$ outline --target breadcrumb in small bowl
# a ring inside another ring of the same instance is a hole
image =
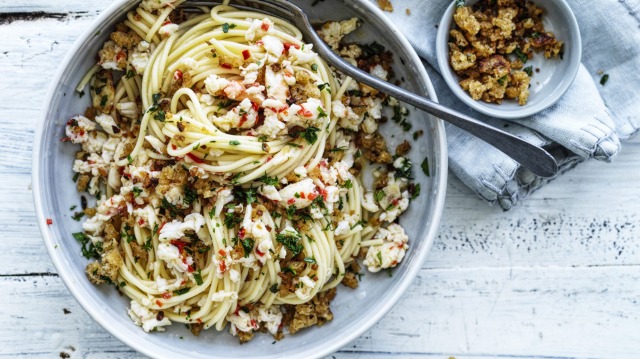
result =
[[[436,43],[438,66],[445,81],[456,96],[474,110],[493,117],[507,119],[523,118],[536,114],[557,102],[573,83],[581,62],[581,40],[577,20],[565,0],[453,0],[447,9],[439,25]]]

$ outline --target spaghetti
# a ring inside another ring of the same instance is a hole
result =
[[[339,283],[357,287],[358,256],[372,272],[398,265],[408,247],[404,229],[394,222],[420,190],[410,182],[412,164],[401,154],[391,157],[381,136],[375,133],[383,104],[394,106],[394,100],[334,73],[302,38],[300,31],[288,22],[258,13],[238,10],[226,4],[210,8],[187,8],[184,0],[144,1],[119,25],[99,53],[99,61],[77,87],[81,92],[89,83],[93,104],[83,116],[76,116],[67,123],[65,141],[83,145],[73,165],[79,190],[97,196],[96,207],[84,210],[88,217],[81,233],[75,233],[86,256],[98,259],[87,266],[87,277],[96,284],[111,283],[131,299],[130,317],[146,331],[159,330],[173,322],[188,324],[195,333],[208,328],[223,330],[230,322],[230,331],[246,342],[255,332],[264,328],[279,339],[287,325],[291,333],[314,324],[320,325],[333,317],[328,306]],[[341,54],[386,80],[390,70],[388,53],[378,52],[359,64],[365,50],[357,45],[340,45],[340,38],[357,27],[356,19],[326,24],[320,32]],[[380,163],[374,190],[365,189],[359,172],[364,163]]]

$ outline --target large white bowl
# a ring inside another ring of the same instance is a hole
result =
[[[93,23],[78,40],[61,64],[50,89],[36,134],[33,157],[33,192],[38,221],[46,247],[59,274],[72,294],[85,310],[102,326],[117,338],[139,352],[151,357],[160,358],[190,357],[195,358],[305,358],[320,357],[336,351],[361,335],[391,309],[409,286],[419,270],[434,240],[443,208],[447,175],[447,149],[444,128],[441,122],[414,110],[409,117],[415,128],[424,130],[424,136],[412,145],[411,158],[416,166],[416,175],[423,192],[400,221],[410,235],[410,248],[403,262],[393,272],[393,277],[389,277],[386,272],[376,275],[367,273],[358,289],[340,288],[332,307],[335,319],[322,327],[315,327],[287,337],[283,341],[273,344],[273,339],[267,335],[258,335],[249,343],[241,346],[235,337],[209,329],[196,338],[181,325],[174,325],[165,333],[146,334],[130,320],[126,313],[127,299],[118,295],[113,287],[98,287],[90,284],[83,272],[87,262],[81,255],[79,245],[70,234],[81,230],[81,224],[71,219],[70,206],[79,204],[80,195],[76,192],[71,169],[76,146],[60,143],[66,120],[75,114],[82,113],[89,103],[88,96],[79,98],[74,89],[85,72],[93,65],[96,53],[116,23],[124,18],[127,11],[136,5],[135,0],[116,0]],[[313,19],[343,19],[356,15],[366,23],[351,39],[360,42],[377,41],[386,45],[396,56],[396,78],[404,78],[406,87],[436,99],[432,85],[420,60],[409,44],[379,10],[365,0],[347,0],[324,2],[312,7],[310,0],[299,2]],[[393,146],[412,134],[404,132],[390,120],[383,131]],[[420,164],[426,156],[429,160],[431,175],[428,179],[420,170]],[[47,218],[52,218],[53,225],[47,225]]]

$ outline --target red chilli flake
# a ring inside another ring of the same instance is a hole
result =
[[[170,299],[172,296],[173,295],[169,292],[164,292],[166,293],[162,294],[162,297],[166,300]]]
[[[52,225],[53,224],[53,220],[51,218],[47,218],[46,220],[46,224],[48,225]]]
[[[307,195],[307,199],[311,201],[313,201],[316,197],[317,199],[318,194],[316,193],[311,193]]]
[[[238,236],[240,239],[244,239],[245,235],[246,235],[246,231],[244,227],[242,227],[238,232]]]
[[[160,307],[164,306],[163,305],[163,304],[160,300],[156,300],[156,304]]]
[[[268,23],[264,23],[263,21],[261,28],[262,30],[266,32],[267,31],[269,30],[270,26]]]
[[[289,43],[284,43],[284,50],[285,52],[289,52],[290,48],[293,47],[299,50],[300,49],[300,45]]]
[[[292,204],[295,203],[295,199],[293,198],[289,199],[287,202],[288,204]]]
[[[227,69],[232,69],[232,65],[231,64],[223,63],[224,64],[220,64],[220,67]]]
[[[190,159],[196,163],[200,164],[205,163],[204,161],[195,155],[191,153],[187,153],[187,155],[186,156],[190,158]]]
[[[245,122],[246,124],[247,119],[247,115],[246,114],[242,116],[239,122],[238,127],[241,127]]]
[[[249,50],[244,50],[242,53],[244,60],[248,60],[251,56],[251,54]]]
[[[174,73],[173,79],[175,82],[179,81],[183,79],[183,75],[182,71],[178,69]]]
[[[297,112],[303,116],[308,118],[313,116],[313,113],[310,111],[304,108],[303,108]]]
[[[185,242],[174,240],[173,239],[170,243],[178,248],[180,252],[183,252],[185,246],[186,248],[187,244],[186,242]]]

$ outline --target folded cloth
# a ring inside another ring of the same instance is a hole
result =
[[[394,11],[385,13],[408,39],[425,63],[440,102],[484,121],[537,145],[545,146],[559,163],[559,175],[590,158],[610,162],[621,148],[620,141],[628,139],[640,131],[640,0],[567,0],[579,23],[583,45],[582,63],[574,83],[567,92],[556,104],[544,111],[528,118],[508,121],[488,117],[469,109],[453,95],[438,72],[435,47],[437,27],[446,9],[453,0],[392,0]],[[452,125],[446,124],[450,168],[462,181],[487,201],[498,204],[506,210],[553,179],[538,177],[495,148]],[[605,86],[599,83],[604,72],[610,76]]]

